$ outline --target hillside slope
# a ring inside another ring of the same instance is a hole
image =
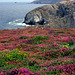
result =
[[[45,25],[45,27],[56,28],[65,28],[63,27],[70,28],[74,28],[75,26],[75,1],[74,0],[71,0],[67,1],[63,1],[59,3],[51,5],[47,5],[40,7],[37,8],[33,10],[26,14],[25,19],[25,21],[23,21],[27,24],[34,25]]]
[[[46,4],[44,3],[49,4],[53,4],[64,0],[35,0],[31,3],[40,4]]]

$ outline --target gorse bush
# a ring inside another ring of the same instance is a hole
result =
[[[20,39],[27,39],[27,37],[25,36],[21,36]]]
[[[74,45],[74,41],[66,42],[69,44],[69,46]]]
[[[35,41],[44,40],[48,38],[48,36],[37,36],[31,39],[31,40]]]
[[[11,62],[9,61],[13,61],[17,62],[15,61],[20,62],[26,58],[27,58],[28,54],[22,52],[16,51],[18,50],[14,50],[10,52],[3,52],[5,53],[0,52],[0,57],[1,55],[0,60],[0,66],[2,66],[7,65],[5,64]]]
[[[43,40],[48,39],[48,36],[37,36],[33,38],[30,39],[33,41],[33,44],[41,44]]]

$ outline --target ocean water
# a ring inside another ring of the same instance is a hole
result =
[[[22,23],[24,20],[25,15],[30,11],[40,6],[46,5],[44,4],[37,4],[23,3],[0,3],[0,30],[9,29],[13,29],[22,28],[27,26],[29,26],[24,23]]]

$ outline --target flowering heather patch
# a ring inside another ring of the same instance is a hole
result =
[[[8,75],[32,75],[32,74],[29,70],[29,69],[24,68],[20,68],[19,70],[15,68],[14,70],[10,71],[10,73],[5,71],[5,73],[1,72],[3,70],[0,70],[1,74],[1,75],[5,75],[3,74]]]
[[[0,75],[75,75],[75,29],[73,28],[54,29],[48,28],[41,29],[41,28],[34,29],[30,28],[25,28],[23,29],[19,29],[5,30],[1,30],[0,33]]]

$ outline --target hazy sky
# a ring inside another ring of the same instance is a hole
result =
[[[31,2],[35,0],[33,0],[0,0],[0,2]]]

